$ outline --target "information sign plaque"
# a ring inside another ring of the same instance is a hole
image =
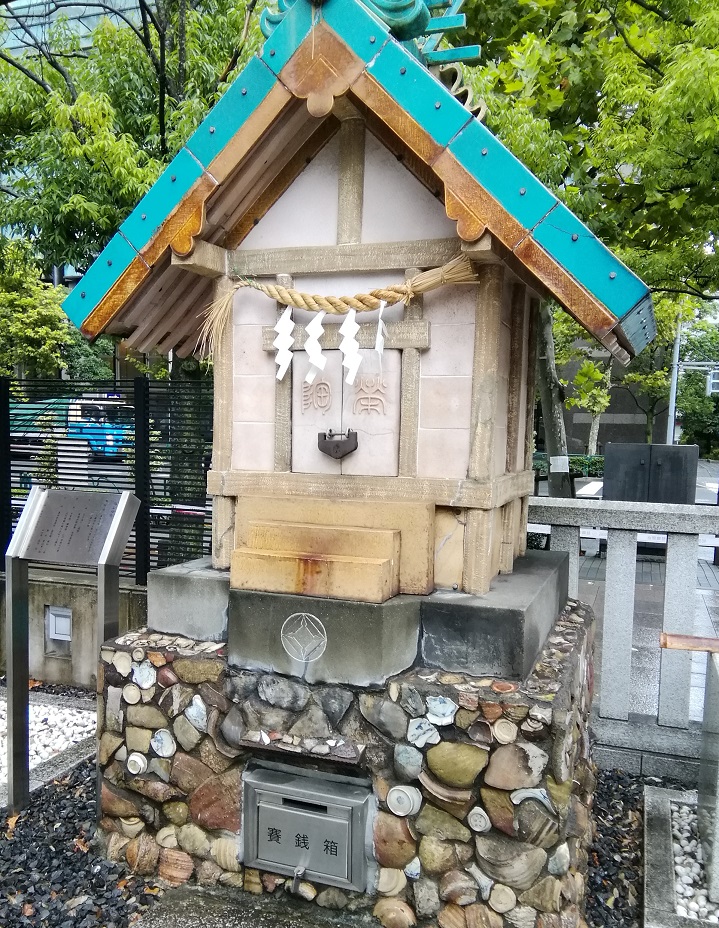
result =
[[[8,722],[8,808],[16,814],[29,802],[29,648],[28,563],[69,566],[95,566],[98,572],[98,610],[96,630],[98,647],[104,640],[119,634],[119,565],[140,505],[138,499],[128,491],[118,493],[32,487],[6,553],[6,643]]]
[[[110,492],[94,492],[53,489],[45,492],[39,497],[32,524],[16,555],[33,562],[63,564],[70,566],[97,566],[122,495]]]

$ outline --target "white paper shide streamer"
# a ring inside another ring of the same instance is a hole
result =
[[[295,325],[292,319],[292,308],[288,306],[283,313],[274,328],[278,335],[274,341],[273,346],[276,350],[276,354],[275,358],[278,368],[276,376],[277,380],[282,380],[290,365],[292,358],[292,353],[291,349],[294,343],[294,338],[292,335]]]
[[[353,385],[361,362],[361,357],[359,353],[359,344],[355,337],[360,328],[355,319],[356,313],[355,309],[350,309],[340,328],[340,333],[343,337],[339,347],[343,355],[342,367],[347,368],[346,384]]]
[[[382,301],[380,305],[378,322],[374,350],[378,354],[380,374],[382,371],[382,363],[385,339],[387,336],[387,327],[383,320],[383,313],[387,305],[385,301]]]
[[[308,356],[311,365],[305,377],[305,382],[309,384],[313,383],[318,373],[324,370],[326,363],[326,358],[322,355],[322,351],[319,340],[324,331],[322,324],[322,320],[325,314],[325,311],[319,311],[305,328],[307,336],[304,349]]]

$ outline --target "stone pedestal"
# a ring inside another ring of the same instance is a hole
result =
[[[496,577],[488,594],[478,596],[448,591],[438,591],[425,599],[422,605],[422,631],[421,654],[425,664],[449,671],[499,675],[506,679],[517,680],[526,678],[542,648],[558,614],[568,599],[568,555],[563,552],[531,550],[515,561],[513,573]]]
[[[534,670],[522,684],[495,676],[441,671],[418,664],[374,688],[331,685],[229,666],[224,646],[142,630],[107,643],[102,650],[99,677],[99,764],[102,772],[101,829],[110,858],[127,860],[132,869],[176,885],[192,879],[207,886],[217,882],[256,894],[293,894],[292,878],[244,865],[246,816],[243,807],[243,774],[248,764],[275,761],[315,777],[333,773],[370,782],[374,799],[368,825],[374,839],[366,843],[367,872],[375,875],[363,893],[300,878],[293,893],[325,907],[372,912],[386,928],[428,923],[450,928],[581,925],[594,779],[588,754],[588,719],[591,701],[593,619],[590,610],[571,601],[557,618]],[[363,647],[360,634],[348,650],[359,661]]]
[[[213,641],[226,640],[229,585],[229,571],[212,568],[210,556],[152,571],[148,574],[147,587],[148,627],[156,631]]]

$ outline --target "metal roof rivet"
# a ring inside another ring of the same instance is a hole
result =
[[[275,56],[276,52],[273,48],[271,51],[270,49],[270,56],[273,57]]]
[[[614,279],[617,277],[616,272],[612,271],[609,275],[609,278],[613,280]]]
[[[83,290],[80,295],[83,300],[86,296],[86,294]]]
[[[440,109],[441,107],[441,102],[436,102],[435,105],[435,109]]]
[[[108,258],[107,263],[108,266],[112,266],[112,260]]]
[[[406,67],[401,67],[400,70],[400,74],[403,75],[406,73]]]
[[[375,44],[376,40],[376,37],[374,36],[370,36],[370,40],[369,38],[370,44]]]
[[[488,149],[487,148],[483,148],[481,151],[481,155],[485,157],[488,153]]]
[[[242,90],[241,92],[243,96],[246,95],[247,95],[247,88],[242,88]]]
[[[146,220],[146,214],[143,213],[141,216],[141,220]]]
[[[524,196],[526,193],[526,188],[522,187],[519,191],[520,196]]]
[[[571,237],[574,242],[578,241],[579,237],[577,233],[573,233]]]
[[[210,127],[209,130],[210,135],[215,133],[215,127]]]
[[[171,175],[171,181],[172,183],[176,182],[176,175]]]

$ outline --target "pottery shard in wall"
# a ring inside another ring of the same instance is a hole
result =
[[[191,856],[184,852],[175,848],[162,848],[159,855],[159,863],[158,876],[170,885],[178,886],[188,881],[193,872],[194,866]]]
[[[185,751],[192,751],[199,743],[202,736],[192,724],[182,715],[175,718],[172,729],[175,737]]]
[[[503,921],[501,916],[484,904],[478,903],[465,908],[465,913],[467,928],[503,928]]]
[[[413,746],[422,747],[428,744],[438,744],[441,739],[437,728],[425,718],[414,718],[410,720],[407,731],[407,738]]]
[[[205,829],[239,832],[241,823],[241,769],[235,767],[205,782],[190,796],[189,808],[191,819]]]
[[[521,894],[520,901],[524,904],[547,913],[559,912],[561,907],[561,882],[551,876],[547,876],[529,889]]]
[[[424,878],[419,878],[413,886],[413,894],[416,913],[420,918],[431,918],[440,910],[440,900],[437,886],[434,881]]]
[[[518,806],[516,811],[517,835],[522,840],[546,849],[553,847],[559,839],[559,824],[556,818],[548,811],[544,805],[533,799],[527,799]]]
[[[275,707],[292,711],[298,712],[305,708],[310,696],[310,690],[308,686],[302,683],[274,675],[269,674],[261,677],[258,683],[258,694],[261,699]]]
[[[127,847],[126,854],[127,861],[132,870],[141,875],[148,875],[154,873],[157,866],[160,849],[155,839],[146,832],[142,832],[130,841]]]
[[[558,876],[562,876],[568,872],[570,864],[570,857],[569,848],[566,842],[561,843],[550,857],[548,863],[548,870],[551,875]]]
[[[438,875],[460,867],[460,862],[454,843],[428,835],[421,837],[419,848],[419,857],[424,872],[434,875]]]
[[[128,787],[155,802],[164,802],[183,797],[183,793],[178,789],[160,780],[145,779],[138,777],[128,779],[127,783]]]
[[[419,779],[424,796],[429,799],[440,808],[448,812],[460,820],[464,819],[476,801],[476,794],[472,790],[446,786],[426,771],[420,774]]]
[[[414,911],[407,903],[397,899],[391,898],[383,898],[378,901],[373,910],[373,914],[380,922],[384,928],[410,928],[416,924],[416,917]]]
[[[423,760],[423,755],[419,750],[409,745],[399,743],[394,746],[394,766],[398,779],[404,782],[410,782],[418,778],[422,772]]]
[[[152,736],[150,744],[155,753],[162,758],[168,758],[173,756],[176,751],[176,742],[172,735],[168,729],[158,729]]]
[[[498,833],[475,836],[475,843],[478,862],[483,871],[496,881],[517,890],[525,890],[532,886],[541,872],[547,860],[547,854],[543,849],[510,838]]]
[[[239,860],[239,854],[240,850],[239,839],[225,838],[216,838],[212,843],[211,854],[216,863],[225,871],[237,872],[241,872],[241,866]]]
[[[205,858],[209,856],[210,850],[210,841],[203,829],[192,823],[188,823],[177,829],[177,838],[179,846],[187,853],[194,857]]]
[[[175,784],[186,794],[192,793],[203,783],[214,775],[212,770],[202,762],[191,756],[182,752],[177,752],[173,758],[170,776],[171,781]]]
[[[473,785],[477,777],[487,764],[488,758],[488,751],[477,746],[458,742],[443,741],[427,751],[427,762],[430,769],[441,781],[452,787],[469,787]]]
[[[515,809],[508,792],[503,790],[499,790],[489,787],[481,787],[480,794],[483,806],[494,828],[512,837],[516,836],[515,819]]]
[[[160,706],[170,719],[177,717],[185,710],[190,703],[194,695],[192,688],[181,683],[177,683],[164,691],[160,697],[159,702]]]
[[[431,723],[438,726],[446,726],[452,724],[459,707],[454,701],[444,696],[428,696],[426,700],[427,708],[426,718]]]
[[[441,928],[466,928],[467,923],[465,912],[465,908],[450,902],[442,908],[438,916],[438,923]]]
[[[190,703],[184,711],[185,718],[192,724],[194,728],[201,732],[206,732],[208,728],[208,712],[207,707],[202,699],[199,695],[195,694]]]
[[[365,719],[372,725],[387,736],[398,739],[404,738],[407,732],[408,720],[407,716],[400,706],[388,699],[370,694],[361,694],[359,698],[360,711]]]
[[[444,901],[463,906],[469,905],[477,901],[478,888],[476,883],[469,874],[461,870],[453,870],[444,874],[440,880],[439,889],[440,898]]]
[[[144,660],[139,663],[132,662],[132,681],[141,689],[147,689],[154,685],[156,681],[157,673],[156,668],[148,661]]]
[[[388,897],[394,897],[404,890],[407,885],[407,878],[402,870],[394,868],[380,868],[377,890],[379,894]]]
[[[157,684],[164,688],[168,688],[179,683],[179,679],[169,665],[165,665],[158,669],[157,678]]]
[[[173,669],[180,679],[187,683],[196,685],[205,682],[211,682],[216,683],[222,675],[225,667],[223,662],[216,659],[194,658],[181,658],[173,661]]]
[[[106,814],[115,817],[131,817],[138,814],[140,803],[139,797],[131,795],[120,789],[109,784],[106,779],[103,779],[101,790],[101,811]]]
[[[247,731],[243,716],[239,707],[233,706],[228,713],[220,727],[220,733],[228,744],[234,747],[239,746]]]
[[[402,868],[412,860],[416,854],[416,842],[410,830],[406,819],[397,817],[391,814],[380,811],[377,815],[374,826],[374,837],[375,857],[381,866],[391,868]]]
[[[415,822],[416,829],[421,834],[441,839],[465,842],[469,841],[472,832],[451,815],[428,803],[423,808]]]
[[[420,694],[414,686],[407,684],[403,684],[400,689],[399,702],[400,706],[412,717],[418,717],[424,715],[426,710],[424,702]]]
[[[127,711],[127,724],[152,729],[158,729],[166,727],[167,721],[164,715],[156,706],[149,704],[142,704],[138,705],[129,705]]]
[[[537,786],[540,782],[549,759],[548,755],[535,744],[527,743],[514,743],[499,747],[491,755],[484,779],[486,785],[506,790]]]

